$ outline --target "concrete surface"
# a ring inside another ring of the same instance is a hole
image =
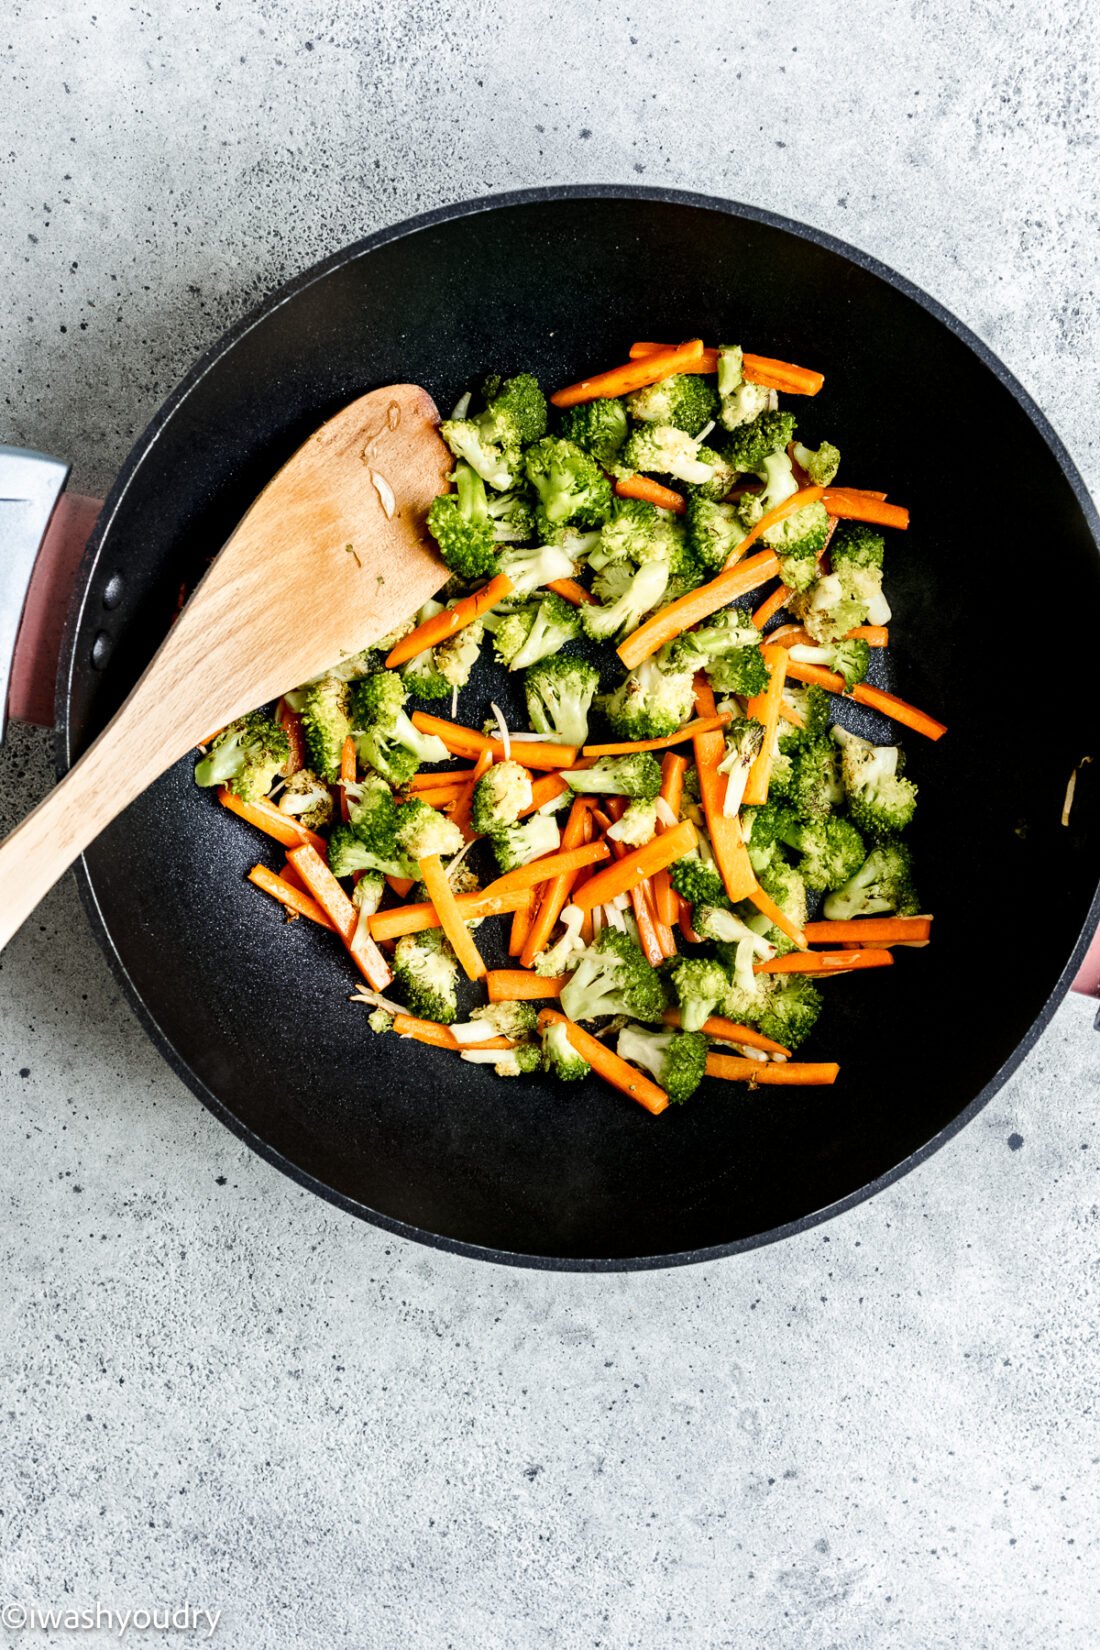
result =
[[[969,1130],[913,1177],[829,1227],[747,1258],[665,1275],[581,1278],[498,1271],[395,1242],[301,1192],[240,1147],[166,1071],[117,995],[66,883],[3,957],[0,1089],[4,1118],[0,1604],[221,1608],[215,1642],[243,1650],[326,1647],[714,1650],[1090,1650],[1100,1641],[1097,1374],[1100,1043],[1088,1004],[1069,1001],[1019,1075]],[[555,19],[468,0],[317,10],[300,1],[16,4],[0,28],[1,436],[72,456],[81,488],[104,489],[134,435],[191,359],[266,288],[372,227],[452,198],[547,180],[646,180],[726,193],[810,220],[867,248],[935,292],[998,350],[1049,411],[1096,490],[1097,35],[1084,2],[872,4],[687,8],[562,0]],[[23,730],[0,758],[0,801],[7,825],[49,784],[48,740]],[[4,1642],[62,1644],[71,1634],[3,1629]]]

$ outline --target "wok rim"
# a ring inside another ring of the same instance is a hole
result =
[[[843,258],[913,300],[965,345],[1011,394],[1050,451],[1073,494],[1100,557],[1100,517],[1075,463],[1048,418],[991,348],[934,297],[886,264],[828,232],[760,207],[686,190],[639,185],[590,183],[536,186],[447,204],[381,228],[317,262],[255,304],[200,357],[165,400],[133,444],[106,499],[78,570],[61,648],[55,696],[55,765],[60,779],[72,764],[73,731],[70,710],[77,671],[76,645],[99,556],[136,473],[152,455],[161,432],[195,388],[243,336],[287,302],[335,270],[375,250],[429,228],[498,209],[579,200],[635,200],[714,211],[785,232]],[[811,1230],[879,1194],[916,1169],[963,1130],[991,1100],[1035,1046],[1067,992],[1100,921],[1100,879],[1091,899],[1087,919],[1043,1006],[1009,1056],[972,1099],[949,1123],[888,1171],[821,1209],[753,1236],[696,1249],[636,1257],[559,1257],[473,1244],[395,1219],[334,1189],[287,1158],[242,1122],[194,1072],[157,1022],[119,954],[83,855],[74,868],[80,898],[95,936],[142,1027],[172,1069],[215,1117],[256,1153],[304,1189],[392,1235],[470,1259],[533,1270],[602,1273],[658,1270],[701,1263],[752,1251]]]

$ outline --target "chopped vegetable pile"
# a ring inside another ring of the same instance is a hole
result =
[[[892,965],[895,947],[928,943],[905,836],[918,796],[897,743],[873,744],[832,718],[854,701],[935,741],[944,725],[867,680],[889,640],[882,529],[906,529],[909,513],[880,494],[836,484],[841,454],[828,440],[806,446],[779,394],[814,397],[824,381],[818,372],[696,340],[675,347],[639,341],[626,364],[545,397],[532,374],[489,378],[441,427],[455,460],[452,489],[433,502],[426,523],[452,576],[438,596],[377,645],[211,739],[194,773],[226,806],[287,848],[281,871],[257,864],[250,879],[294,915],[336,931],[363,978],[372,1031],[419,1040],[510,1077],[543,1072],[569,1083],[595,1073],[655,1114],[690,1099],[705,1077],[758,1084],[832,1084],[837,1064],[792,1060],[817,1025],[823,978]],[[527,726],[510,729],[495,701],[464,717],[462,694],[480,657],[522,680]],[[482,923],[506,916],[508,967],[487,967]],[[460,1019],[461,980],[476,981],[485,1001]]]

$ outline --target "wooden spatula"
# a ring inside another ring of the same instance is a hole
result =
[[[106,729],[55,789],[0,846],[0,948],[9,939],[69,865],[136,796],[207,734],[311,678],[384,636],[438,591],[450,576],[425,535],[424,517],[433,498],[444,489],[453,459],[438,434],[438,412],[427,392],[414,385],[392,385],[361,396],[315,432],[260,494],[210,567],[147,669]]]

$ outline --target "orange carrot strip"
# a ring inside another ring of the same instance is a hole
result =
[[[469,781],[473,774],[473,766],[450,770],[421,772],[415,775],[409,780],[404,788],[413,793],[441,786],[458,785]]]
[[[618,647],[618,654],[627,669],[633,669],[675,637],[742,595],[765,583],[778,573],[778,559],[771,551],[763,551],[719,574],[716,578],[668,604],[644,622]]]
[[[418,932],[443,926],[433,903],[429,901],[405,905],[373,914],[369,920],[371,934],[378,941],[392,940],[404,934]],[[531,903],[527,890],[512,890],[490,896],[484,891],[456,896],[457,907],[464,922],[520,911]]]
[[[541,976],[527,969],[512,970],[489,970],[485,976],[489,1002],[557,999],[570,976],[550,977]]]
[[[280,699],[276,711],[276,720],[286,733],[290,744],[290,757],[283,767],[283,773],[288,777],[307,765],[307,755],[300,715],[286,703],[285,699]]]
[[[785,584],[780,583],[752,614],[752,621],[757,628],[762,630],[773,616],[783,608],[790,596],[790,590]]]
[[[892,943],[922,943],[930,940],[932,918],[923,916],[907,917],[888,917],[880,917],[828,920],[823,920],[807,923],[805,933],[809,943],[853,943],[867,941],[879,944]]]
[[[675,939],[672,931],[679,918],[679,898],[672,886],[669,869],[665,868],[655,874],[652,882],[659,935],[665,944],[665,934],[662,930],[667,931],[667,939],[674,947]],[[687,758],[670,750],[662,759],[662,780],[660,796],[678,820],[680,813],[684,773],[688,766]],[[658,821],[657,830],[662,835],[669,827]]]
[[[475,757],[486,751],[493,760],[504,760],[504,746],[501,740],[417,710],[410,719],[421,732],[437,735],[446,746],[458,755]],[[578,752],[577,747],[549,743],[525,741],[519,738],[510,740],[511,759],[529,768],[554,771],[574,765]]]
[[[570,788],[561,772],[552,772],[534,781],[532,787],[532,801],[529,807],[521,811],[520,817],[524,817],[540,808]],[[590,767],[594,759],[584,758],[574,763],[572,771],[579,771]]]
[[[505,1037],[493,1037],[475,1045],[461,1044],[447,1025],[404,1014],[398,1014],[394,1016],[393,1031],[397,1035],[453,1052],[460,1052],[467,1047],[475,1047],[480,1050],[506,1050],[515,1046],[513,1041]]]
[[[532,922],[519,955],[523,968],[533,968],[536,956],[546,948],[561,913],[568,901],[579,873],[579,869],[560,873],[544,886],[537,916]],[[584,799],[578,796],[574,798],[566,824],[561,837],[561,851],[568,852],[583,845],[590,814]]]
[[[805,727],[805,721],[799,712],[784,702],[781,702],[779,712],[780,717],[791,725],[801,729]]]
[[[425,788],[418,792],[415,799],[421,801],[430,806],[438,808],[451,808],[460,802],[463,785],[467,782],[460,782],[459,784],[435,788]]]
[[[750,1027],[744,1026],[720,1016],[710,1016],[701,1027],[703,1034],[716,1039],[732,1041],[747,1047],[754,1047],[768,1052],[789,1056],[790,1051],[781,1044],[772,1040]],[[682,1024],[681,1010],[672,1006],[663,1013],[664,1024],[679,1028]]]
[[[749,700],[746,714],[762,722],[764,729],[764,741],[751,766],[743,798],[745,805],[761,805],[767,800],[775,739],[787,670],[788,652],[784,648],[764,642],[761,651],[770,673],[768,686],[764,693]]]
[[[718,367],[718,350],[714,347],[704,347],[697,363],[691,366],[680,368],[681,372],[695,375],[715,373]],[[667,344],[650,341],[637,341],[630,346],[629,357],[633,360],[643,359],[670,348]]]
[[[446,640],[512,594],[514,587],[507,575],[499,574],[474,594],[464,598],[425,621],[398,642],[386,658],[386,668],[391,669]]]
[[[647,883],[643,882],[630,889],[630,900],[638,932],[639,943],[648,962],[656,968],[665,958],[665,953],[659,937],[651,906],[646,896]]]
[[[696,830],[689,820],[684,820],[673,829],[630,852],[622,859],[593,876],[574,896],[574,901],[582,910],[608,903],[620,893],[629,893],[632,887],[691,851],[696,841]]]
[[[384,990],[392,981],[392,972],[366,929],[358,930],[358,912],[322,858],[311,846],[305,845],[291,850],[288,856],[309,892],[326,913],[342,938],[359,970],[375,990]]]
[[[387,875],[385,881],[397,896],[403,900],[413,886],[413,880],[402,877]]]
[[[272,872],[268,867],[258,864],[247,874],[250,881],[284,905],[287,909],[333,931],[335,926],[325,912],[310,895],[280,876]]]
[[[394,976],[386,959],[369,933],[368,921],[363,922],[357,921],[355,929],[347,942],[348,953],[370,985],[377,991],[383,991],[391,984]]]
[[[875,709],[897,722],[909,727],[934,741],[938,741],[947,731],[946,726],[929,715],[896,696],[876,687],[861,682],[852,689],[849,697],[858,702]]]
[[[484,962],[467,926],[439,856],[431,853],[418,861],[418,868],[426,889],[439,917],[442,928],[468,978],[472,980],[482,978],[486,971]]]
[[[805,936],[763,889],[756,884],[749,892],[747,896],[760,912],[767,916],[770,922],[788,936],[802,952],[808,948]]]
[[[909,511],[904,507],[888,503],[864,493],[857,493],[837,488],[826,488],[821,496],[830,515],[843,519],[856,520],[906,530],[909,524]]]
[[[537,898],[537,894],[525,900],[523,904],[518,906],[513,915],[510,931],[508,947],[508,957],[521,957],[534,919]]]
[[[889,646],[889,631],[887,626],[867,624],[853,627],[846,634],[846,640],[861,639],[866,641],[870,647],[878,648]]]
[[[283,866],[278,873],[282,880],[303,892],[307,892],[301,878],[289,859],[285,859]]]
[[[697,734],[710,732],[727,724],[731,717],[726,713],[716,714],[712,717],[697,719],[684,724],[676,733],[662,738],[597,745],[587,745],[583,747],[584,756],[594,759],[611,755],[630,754],[666,750],[694,738]]]
[[[477,783],[492,764],[492,753],[482,750],[478,755],[467,782],[456,794],[455,798],[446,808],[453,822],[458,825],[466,842],[473,841],[477,835],[472,826],[471,813],[473,796]]]
[[[800,681],[821,687],[828,691],[843,695],[845,691],[844,679],[837,673],[832,672],[821,666],[788,659],[787,675]]]
[[[582,606],[596,602],[596,598],[577,581],[567,578],[552,580],[544,587],[555,593],[575,606]]]
[[[652,880],[655,910],[659,923],[670,931],[678,920],[678,905],[676,892],[672,887],[670,874],[667,868],[655,874]]]
[[[656,351],[642,360],[634,360],[561,389],[549,397],[553,405],[564,408],[600,398],[618,397],[682,371],[699,360],[703,352],[702,339],[694,339],[678,346]]]
[[[686,513],[686,500],[681,494],[657,482],[646,475],[636,473],[616,480],[613,491],[620,497],[630,499],[639,499],[678,514]]]
[[[834,1084],[840,1069],[836,1063],[776,1062],[762,1062],[751,1059],[712,1053],[706,1059],[706,1075],[720,1079],[747,1082],[751,1087],[772,1085],[779,1086],[819,1086]]]
[[[745,352],[743,356],[744,377],[749,381],[794,394],[816,395],[823,386],[824,378],[821,373],[785,362]],[[719,352],[716,348],[706,348],[696,366],[679,369],[686,372],[712,373],[717,371]],[[666,346],[642,340],[631,345],[630,353],[631,359],[645,359]]]
[[[687,758],[671,751],[662,760],[662,780],[660,795],[673,813],[679,816],[681,804],[684,776],[689,765]],[[696,731],[703,731],[697,726]]]
[[[668,959],[678,954],[678,950],[673,926],[663,918],[659,904],[655,877],[643,885],[652,911],[658,942],[664,958]],[[667,870],[657,874],[668,878]]]
[[[610,855],[606,845],[600,841],[547,855],[506,873],[488,885],[483,893],[494,894],[533,887],[567,872],[608,859]]]
[[[347,790],[348,785],[354,785],[356,778],[356,747],[354,737],[349,734],[345,739],[342,749],[339,774],[340,794],[339,798],[341,819],[346,823],[349,818],[349,808]]]
[[[756,880],[743,839],[738,816],[724,814],[726,779],[717,769],[725,754],[725,742],[721,733],[716,731],[696,736],[694,743],[694,752],[699,780],[700,796],[716,860],[728,897],[735,903],[749,895],[756,885]],[[706,677],[700,673],[695,681],[695,707],[700,716],[707,717],[714,711],[714,696]],[[686,929],[681,915],[681,930],[690,942],[693,931]]]
[[[669,1103],[667,1094],[640,1071],[623,1060],[610,1048],[556,1010],[544,1009],[539,1016],[539,1029],[550,1023],[559,1023],[565,1026],[568,1039],[574,1048],[605,1081],[642,1105],[653,1115],[658,1115],[666,1109]]]
[[[307,844],[323,855],[327,851],[324,839],[299,823],[291,816],[283,813],[270,801],[245,802],[222,786],[217,792],[219,803],[287,848],[294,848]]]
[[[823,952],[791,952],[754,965],[754,972],[773,974],[787,973],[814,974],[879,967],[891,965],[894,959],[889,949],[865,948]]]
[[[687,943],[696,944],[702,943],[700,936],[694,930],[691,921],[691,904],[682,897],[678,895],[679,910],[678,925]]]

